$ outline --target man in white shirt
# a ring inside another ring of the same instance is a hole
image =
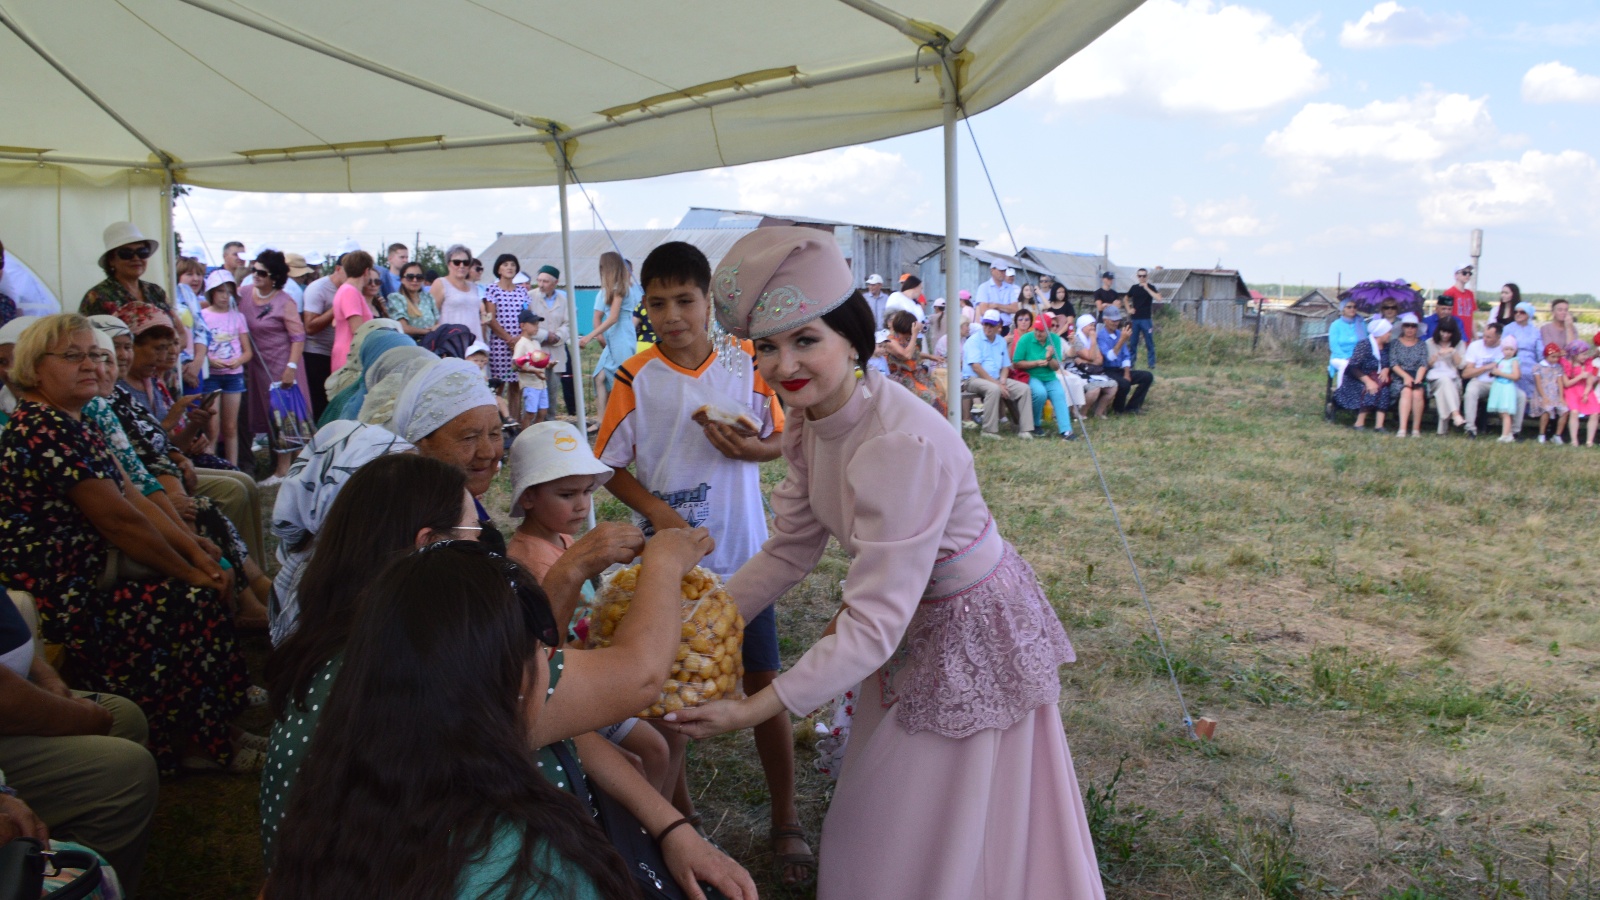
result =
[[[1020,287],[1006,281],[1006,270],[998,265],[991,264],[990,271],[991,281],[983,284],[979,287],[975,298],[977,314],[981,317],[986,311],[993,310],[999,315],[1002,335],[1008,332],[1015,313],[1019,310]]]
[[[1463,399],[1463,415],[1465,419],[1465,432],[1470,439],[1477,436],[1477,419],[1480,405],[1492,386],[1496,367],[1503,354],[1500,348],[1501,327],[1491,320],[1484,328],[1483,337],[1470,343],[1464,353],[1462,376],[1467,383]]]
[[[884,290],[884,280],[881,275],[875,273],[868,276],[866,283],[866,290],[863,296],[867,301],[872,309],[876,326],[879,330],[884,327],[886,314],[885,305],[889,296]]]

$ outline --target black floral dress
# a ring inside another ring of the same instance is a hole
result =
[[[1386,385],[1381,383],[1383,373],[1390,368],[1390,349],[1388,344],[1384,345],[1380,354],[1375,355],[1372,351],[1370,339],[1357,342],[1345,371],[1345,378],[1333,397],[1340,408],[1359,411],[1388,410],[1393,404],[1395,399]],[[1381,381],[1377,393],[1369,393],[1362,379],[1363,375]]]
[[[217,593],[170,579],[120,580],[109,591],[96,588],[97,577],[105,570],[111,546],[69,496],[70,489],[89,479],[121,477],[107,446],[96,430],[51,406],[23,400],[0,437],[0,584],[34,595],[45,639],[67,647],[75,680],[83,689],[120,694],[136,702],[149,718],[151,748],[162,771],[176,771],[185,745],[191,742],[223,764],[231,757],[229,722],[247,706],[248,671],[236,645],[231,615]]]

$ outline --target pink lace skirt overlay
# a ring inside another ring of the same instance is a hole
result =
[[[990,527],[973,547],[938,562],[929,586],[933,599],[925,600],[913,617],[900,650],[879,675],[884,704],[898,703],[896,718],[911,734],[926,730],[958,740],[989,728],[1006,729],[1043,704],[1055,705],[1060,695],[1059,666],[1076,660],[1073,647],[1029,564]],[[939,584],[965,586],[951,595],[938,588]],[[988,567],[981,562],[997,555],[999,559]],[[973,569],[974,562],[988,571]]]

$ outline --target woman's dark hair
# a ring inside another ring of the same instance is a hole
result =
[[[900,286],[902,292],[914,289],[922,285],[922,281],[918,276],[912,275],[907,275],[903,280]]]
[[[463,471],[447,463],[413,454],[395,454],[377,458],[361,467],[340,490],[315,540],[315,547],[299,581],[297,628],[275,650],[264,667],[274,717],[280,719],[301,702],[321,668],[343,648],[349,637],[357,596],[392,559],[411,550],[420,529],[447,530],[461,522],[466,482]]]
[[[1442,317],[1436,326],[1433,337],[1434,341],[1453,347],[1458,345],[1462,337],[1461,327],[1455,317]],[[1441,335],[1447,336],[1448,341],[1440,341]]]
[[[268,249],[258,252],[255,262],[263,265],[269,273],[274,289],[282,289],[288,279],[288,267],[285,255],[280,251]]]
[[[876,351],[876,324],[872,308],[858,288],[844,303],[821,316],[821,321],[848,341],[856,352],[859,365],[865,368]]]
[[[528,744],[527,704],[520,697],[545,659],[525,606],[549,602],[530,574],[509,560],[447,544],[408,554],[390,565],[364,590],[339,675],[305,755],[283,822],[266,897],[302,899],[360,897],[455,898],[468,865],[481,859],[510,833],[517,853],[495,887],[495,895],[573,897],[575,884],[559,881],[557,871],[574,871],[594,883],[598,896],[612,900],[637,897],[623,861],[577,799],[540,776]]]
[[[1013,326],[1013,333],[1019,334],[1026,330],[1030,330],[1035,320],[1034,313],[1028,309],[1020,309],[1014,315]],[[1028,316],[1028,324],[1026,328],[1017,321],[1023,316]]]
[[[521,271],[519,259],[513,254],[507,253],[501,253],[495,260],[492,272],[498,278],[500,274],[500,269],[505,263],[509,262],[513,264],[514,268],[513,277]]]
[[[903,310],[897,310],[890,314],[886,323],[893,332],[900,335],[910,335],[915,327],[916,319],[910,312]]]
[[[1516,305],[1522,301],[1522,297],[1520,287],[1515,283],[1506,283],[1503,287],[1510,289],[1512,294],[1511,298],[1509,302],[1511,309],[1514,310]]]
[[[1046,305],[1053,310],[1064,307],[1066,317],[1076,319],[1076,309],[1070,300],[1070,296],[1066,286],[1062,283],[1056,282],[1051,289],[1051,296],[1048,300]],[[1060,308],[1056,305],[1059,296]]]
[[[640,285],[647,290],[652,282],[659,281],[667,285],[689,284],[695,286],[708,295],[710,291],[711,273],[709,261],[703,252],[693,245],[683,241],[673,241],[662,244],[651,251],[644,261],[640,273]]]

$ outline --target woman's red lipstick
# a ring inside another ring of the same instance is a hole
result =
[[[796,392],[804,387],[808,384],[810,379],[799,379],[797,380],[783,381],[779,383],[783,389],[789,392]]]

